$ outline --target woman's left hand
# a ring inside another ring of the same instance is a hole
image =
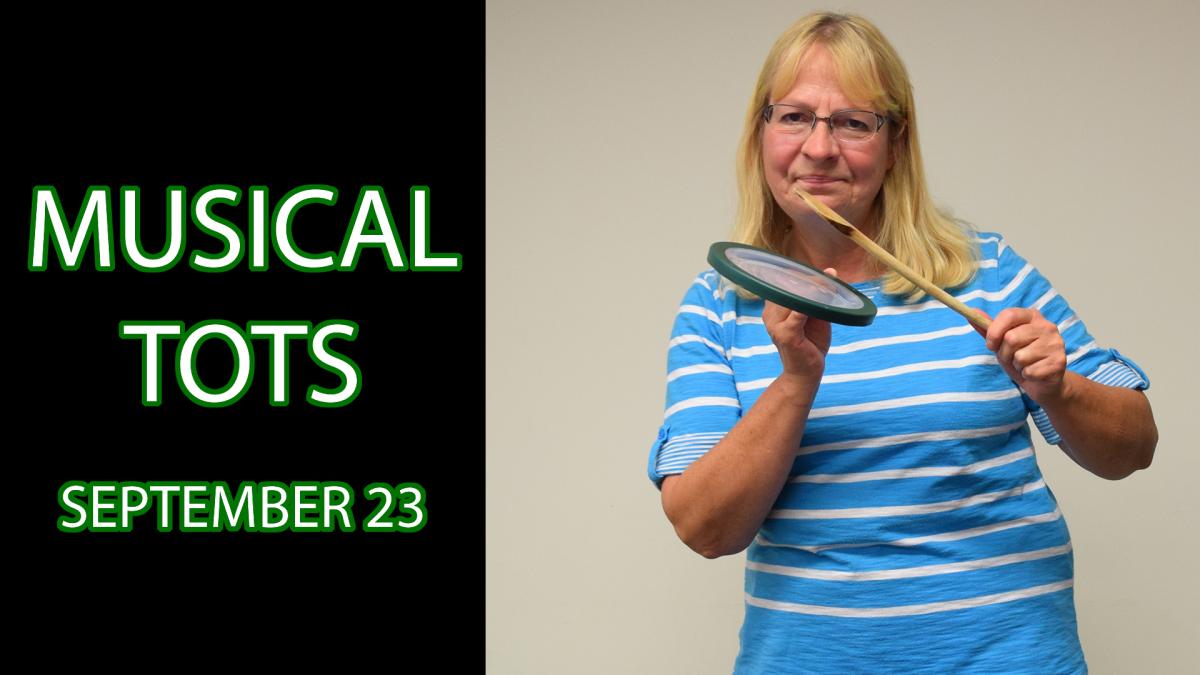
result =
[[[985,336],[987,348],[995,352],[998,362],[1013,381],[1021,387],[1036,402],[1044,406],[1046,401],[1060,398],[1063,394],[1066,365],[1065,343],[1056,325],[1042,316],[1038,310],[1030,308],[1008,308],[999,313],[992,323]]]

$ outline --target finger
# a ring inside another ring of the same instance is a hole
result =
[[[774,323],[782,323],[786,321],[791,321],[802,326],[807,317],[807,315],[777,304],[769,300],[765,300],[763,314],[764,324],[769,319]]]
[[[788,310],[769,300],[764,300],[764,307],[762,313],[762,317],[764,324],[773,325],[782,321],[787,317]]]
[[[1019,372],[1023,379],[1045,382],[1059,381],[1065,373],[1066,362],[1065,357],[1058,355],[1050,355],[1024,367]]]
[[[832,277],[837,278],[838,277],[836,269],[831,267],[824,269],[824,273],[825,273]]]
[[[1031,310],[1020,308],[1008,308],[999,313],[989,328],[986,335],[986,342],[987,348],[993,351],[997,351],[1005,334],[1013,327],[1029,323],[1033,317]]]
[[[794,310],[791,310],[786,319],[787,323],[801,328],[809,319],[808,315]]]
[[[805,342],[805,324],[808,317],[802,313],[785,309],[788,313],[785,318],[774,326],[773,332],[769,333],[776,344],[799,344]]]
[[[1065,367],[1065,356],[1064,345],[1060,336],[1057,331],[1047,332],[1036,324],[1027,325],[1014,330],[1022,330],[1028,328],[1034,337],[1026,346],[1014,350],[1012,361],[1014,369],[1023,373],[1035,365],[1049,360],[1049,365]]]
[[[798,338],[803,338],[806,315],[768,301],[764,306],[763,321],[767,334],[775,344],[792,342]]]
[[[1036,351],[1032,351],[1026,354],[1026,361],[1018,364],[1015,359],[1017,353],[1022,351],[1033,345],[1039,336],[1038,328],[1029,324],[1023,324],[1009,329],[1001,338],[1000,345],[996,352],[997,360],[1002,363],[1011,364],[1014,370],[1018,372],[1024,367],[1036,361]]]
[[[807,339],[819,348],[822,353],[827,353],[830,347],[832,330],[830,322],[809,317],[804,328]]]

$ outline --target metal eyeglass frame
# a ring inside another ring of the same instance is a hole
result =
[[[778,103],[780,104],[767,104],[763,109],[762,115],[765,124],[770,125],[771,116],[774,108],[779,107],[789,108],[799,111],[807,112],[813,115],[813,120],[807,133],[812,134],[818,122],[824,121],[828,125],[831,136],[841,142],[860,143],[872,140],[889,118],[873,111],[858,109],[839,110],[826,117],[817,116],[814,111],[800,106]],[[832,122],[832,117],[839,114],[852,112],[870,113],[876,117],[877,123],[870,136],[860,139],[846,139],[838,137]],[[795,131],[785,131],[785,133],[801,133],[802,129],[798,127]]]

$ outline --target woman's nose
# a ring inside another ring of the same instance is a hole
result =
[[[824,159],[837,156],[839,150],[837,142],[833,137],[830,128],[825,120],[818,120],[815,126],[803,143],[802,152],[814,159]]]

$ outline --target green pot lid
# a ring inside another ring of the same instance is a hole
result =
[[[852,286],[821,271],[781,255],[759,248],[731,242],[717,242],[710,247],[708,261],[718,273],[754,294],[795,311],[820,319],[840,324],[861,326],[871,324],[878,310],[872,301]]]

